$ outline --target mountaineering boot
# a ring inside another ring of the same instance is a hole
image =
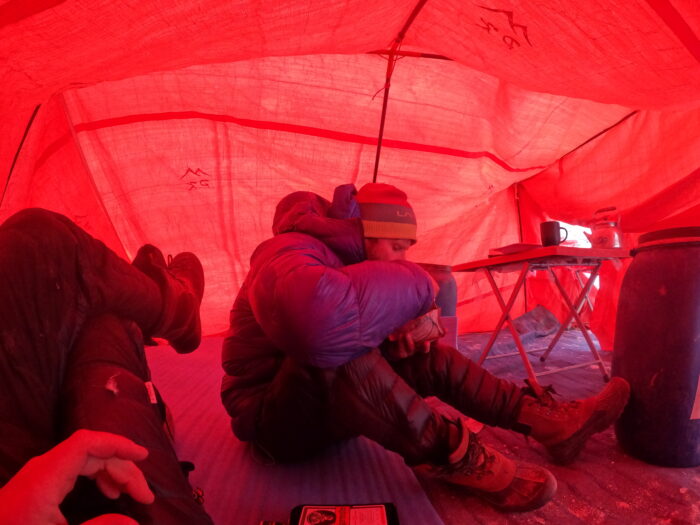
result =
[[[140,248],[132,263],[137,268],[150,277],[157,283],[161,292],[163,306],[159,320],[150,335],[165,338],[178,353],[189,353],[196,349],[201,341],[201,325],[199,309],[204,289],[204,277],[202,265],[199,260],[193,253],[185,252],[178,254],[167,264],[161,251],[154,246],[147,244]]]
[[[524,425],[524,433],[531,436],[545,447],[556,464],[568,464],[577,457],[589,437],[608,428],[620,415],[629,398],[630,388],[627,381],[619,377],[613,377],[601,392],[597,395],[586,399],[567,402],[556,402],[548,390],[537,397],[534,393],[526,394],[523,399],[517,421],[518,425]]]
[[[524,463],[517,463],[507,458],[495,450],[482,444],[476,435],[468,430],[464,421],[459,420],[461,435],[458,446],[450,455],[445,465],[429,464],[417,466],[417,470],[432,477],[467,488],[468,492],[477,496],[499,510],[506,512],[514,512],[535,510],[549,501],[555,494],[557,487],[556,478],[547,470],[534,464]]]

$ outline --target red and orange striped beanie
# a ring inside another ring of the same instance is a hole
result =
[[[359,191],[356,197],[360,210],[360,215],[364,230],[364,237],[371,238],[406,239],[416,242],[417,224],[414,212],[407,200],[407,194],[392,185],[381,183],[367,183]]]

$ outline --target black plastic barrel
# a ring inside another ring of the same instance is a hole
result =
[[[624,278],[620,294],[611,375],[625,378],[631,385],[630,401],[616,425],[615,430],[619,443],[626,452],[649,463],[674,467],[692,467],[700,464],[700,294],[700,227],[687,227],[648,233],[640,236],[638,248],[633,251],[634,258]]]
[[[421,267],[429,273],[434,278],[438,285],[438,292],[436,298],[436,304],[441,310],[440,315],[441,321],[446,333],[440,340],[441,343],[457,348],[457,333],[458,329],[456,313],[457,293],[457,288],[456,281],[451,270],[451,266],[446,265],[423,263],[419,263]]]
[[[436,305],[440,307],[442,316],[456,316],[457,288],[456,282],[451,270],[451,266],[446,265],[423,263],[418,264],[431,275],[438,285],[438,293],[436,297]]]

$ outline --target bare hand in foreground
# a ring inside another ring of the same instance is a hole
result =
[[[134,462],[147,458],[148,451],[125,437],[109,433],[86,430],[80,430],[47,452],[30,460],[0,491],[0,523],[7,525],[62,525],[67,523],[58,506],[71,490],[80,475],[93,479],[105,496],[114,500],[124,492],[140,503],[151,504],[155,499],[141,471]],[[87,521],[84,525],[138,525],[133,519],[121,515],[109,514]]]

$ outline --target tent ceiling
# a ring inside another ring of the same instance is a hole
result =
[[[251,247],[268,235],[274,201],[285,192],[302,187],[328,195],[335,183],[367,183],[372,173],[387,58],[373,52],[390,48],[418,1],[306,0],[267,1],[75,0],[0,0],[0,177],[6,190],[0,208],[0,220],[24,206],[45,206],[68,214],[126,256],[144,242],[162,243],[168,250],[193,249],[204,255],[210,283],[205,301],[209,332],[225,326],[225,311],[245,272]],[[417,259],[454,263],[483,255],[489,246],[534,235],[534,223],[545,215],[580,223],[602,205],[618,205],[630,232],[697,220],[700,191],[700,16],[698,0],[428,0],[407,32],[401,49],[445,56],[451,60],[407,57],[399,59],[393,76],[379,179],[401,185],[412,196],[421,221],[422,241],[415,247]],[[5,181],[33,109],[42,104],[9,181]]]
[[[329,53],[364,53],[389,46],[414,8],[415,0],[381,2],[296,0],[260,2],[207,0],[195,2],[138,1],[41,0],[29,3],[37,8],[31,11],[24,0],[9,0],[0,6],[0,34],[10,35],[0,45],[13,91],[21,86],[43,97],[73,83],[90,83],[198,64],[242,60],[256,57]],[[454,0],[428,0],[407,33],[404,45],[421,51],[439,53],[462,64],[535,91],[645,108],[698,100],[700,51],[696,35],[700,32],[700,4],[693,0],[637,0],[618,2],[607,0],[560,0],[477,2]]]
[[[121,2],[77,0],[8,0],[0,4],[0,95],[4,102],[1,115],[8,128],[0,139],[0,161],[8,168],[33,107],[56,92],[77,85],[87,85],[198,64],[229,62],[267,56],[364,53],[389,47],[414,8],[416,0],[379,2],[294,0],[266,2],[208,0],[188,2],[126,0]],[[405,48],[441,54],[463,65],[532,91],[622,105],[638,109],[693,103],[700,98],[700,3],[693,0],[586,1],[564,0],[465,2],[458,0],[429,0],[417,16],[404,41]]]

